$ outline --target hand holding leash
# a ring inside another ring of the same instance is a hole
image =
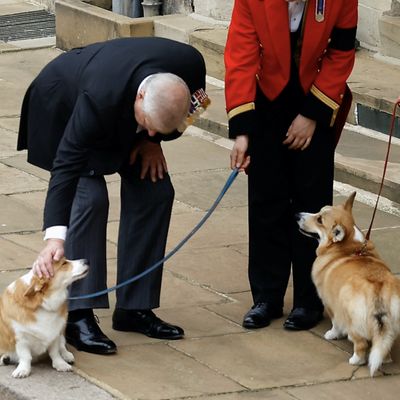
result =
[[[244,171],[248,167],[250,163],[250,156],[247,155],[248,145],[248,135],[239,135],[236,139],[230,156],[231,160],[231,170],[236,168],[240,171]]]

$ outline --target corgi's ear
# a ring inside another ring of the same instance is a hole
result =
[[[42,278],[33,278],[30,284],[25,291],[24,294],[25,297],[30,297],[34,295],[38,292],[42,291],[42,290],[47,284],[47,280],[46,280]]]
[[[344,205],[345,210],[350,211],[352,210],[354,201],[356,194],[356,192],[353,192],[346,201]]]
[[[345,230],[343,226],[339,224],[338,224],[334,226],[332,230],[332,240],[334,243],[339,242],[343,240],[345,236]]]

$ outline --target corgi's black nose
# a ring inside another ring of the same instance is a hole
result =
[[[301,218],[301,213],[297,213],[294,215],[296,222],[300,220]]]

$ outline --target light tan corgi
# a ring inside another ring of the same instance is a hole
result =
[[[332,340],[347,337],[354,343],[354,353],[348,362],[353,365],[362,365],[368,362],[371,376],[376,372],[383,362],[390,362],[390,351],[394,341],[400,332],[400,282],[378,255],[372,242],[367,240],[354,221],[352,213],[353,204],[356,193],[354,192],[343,205],[323,207],[317,214],[302,213],[298,214],[298,222],[301,232],[318,240],[317,257],[312,268],[312,279],[332,321],[332,328],[325,333],[325,339]]]
[[[64,332],[67,316],[67,306],[68,286],[74,281],[84,277],[87,273],[88,267],[85,260],[68,261],[65,258],[54,264],[54,276],[49,279],[39,277],[33,274],[32,270],[10,284],[0,298],[0,365],[10,364],[17,364],[17,368],[13,371],[12,376],[16,378],[22,378],[28,376],[31,371],[31,361],[48,351],[53,367],[59,371],[72,371],[71,364],[74,360],[73,354],[66,350]]]

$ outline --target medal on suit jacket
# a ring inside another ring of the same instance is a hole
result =
[[[315,19],[317,22],[321,22],[324,21],[325,13],[325,0],[316,0],[315,13]]]
[[[183,132],[188,126],[193,124],[196,119],[204,112],[211,102],[206,92],[202,89],[198,89],[198,90],[194,92],[191,96],[191,101],[190,108],[188,116],[184,122],[178,129],[178,131]]]

